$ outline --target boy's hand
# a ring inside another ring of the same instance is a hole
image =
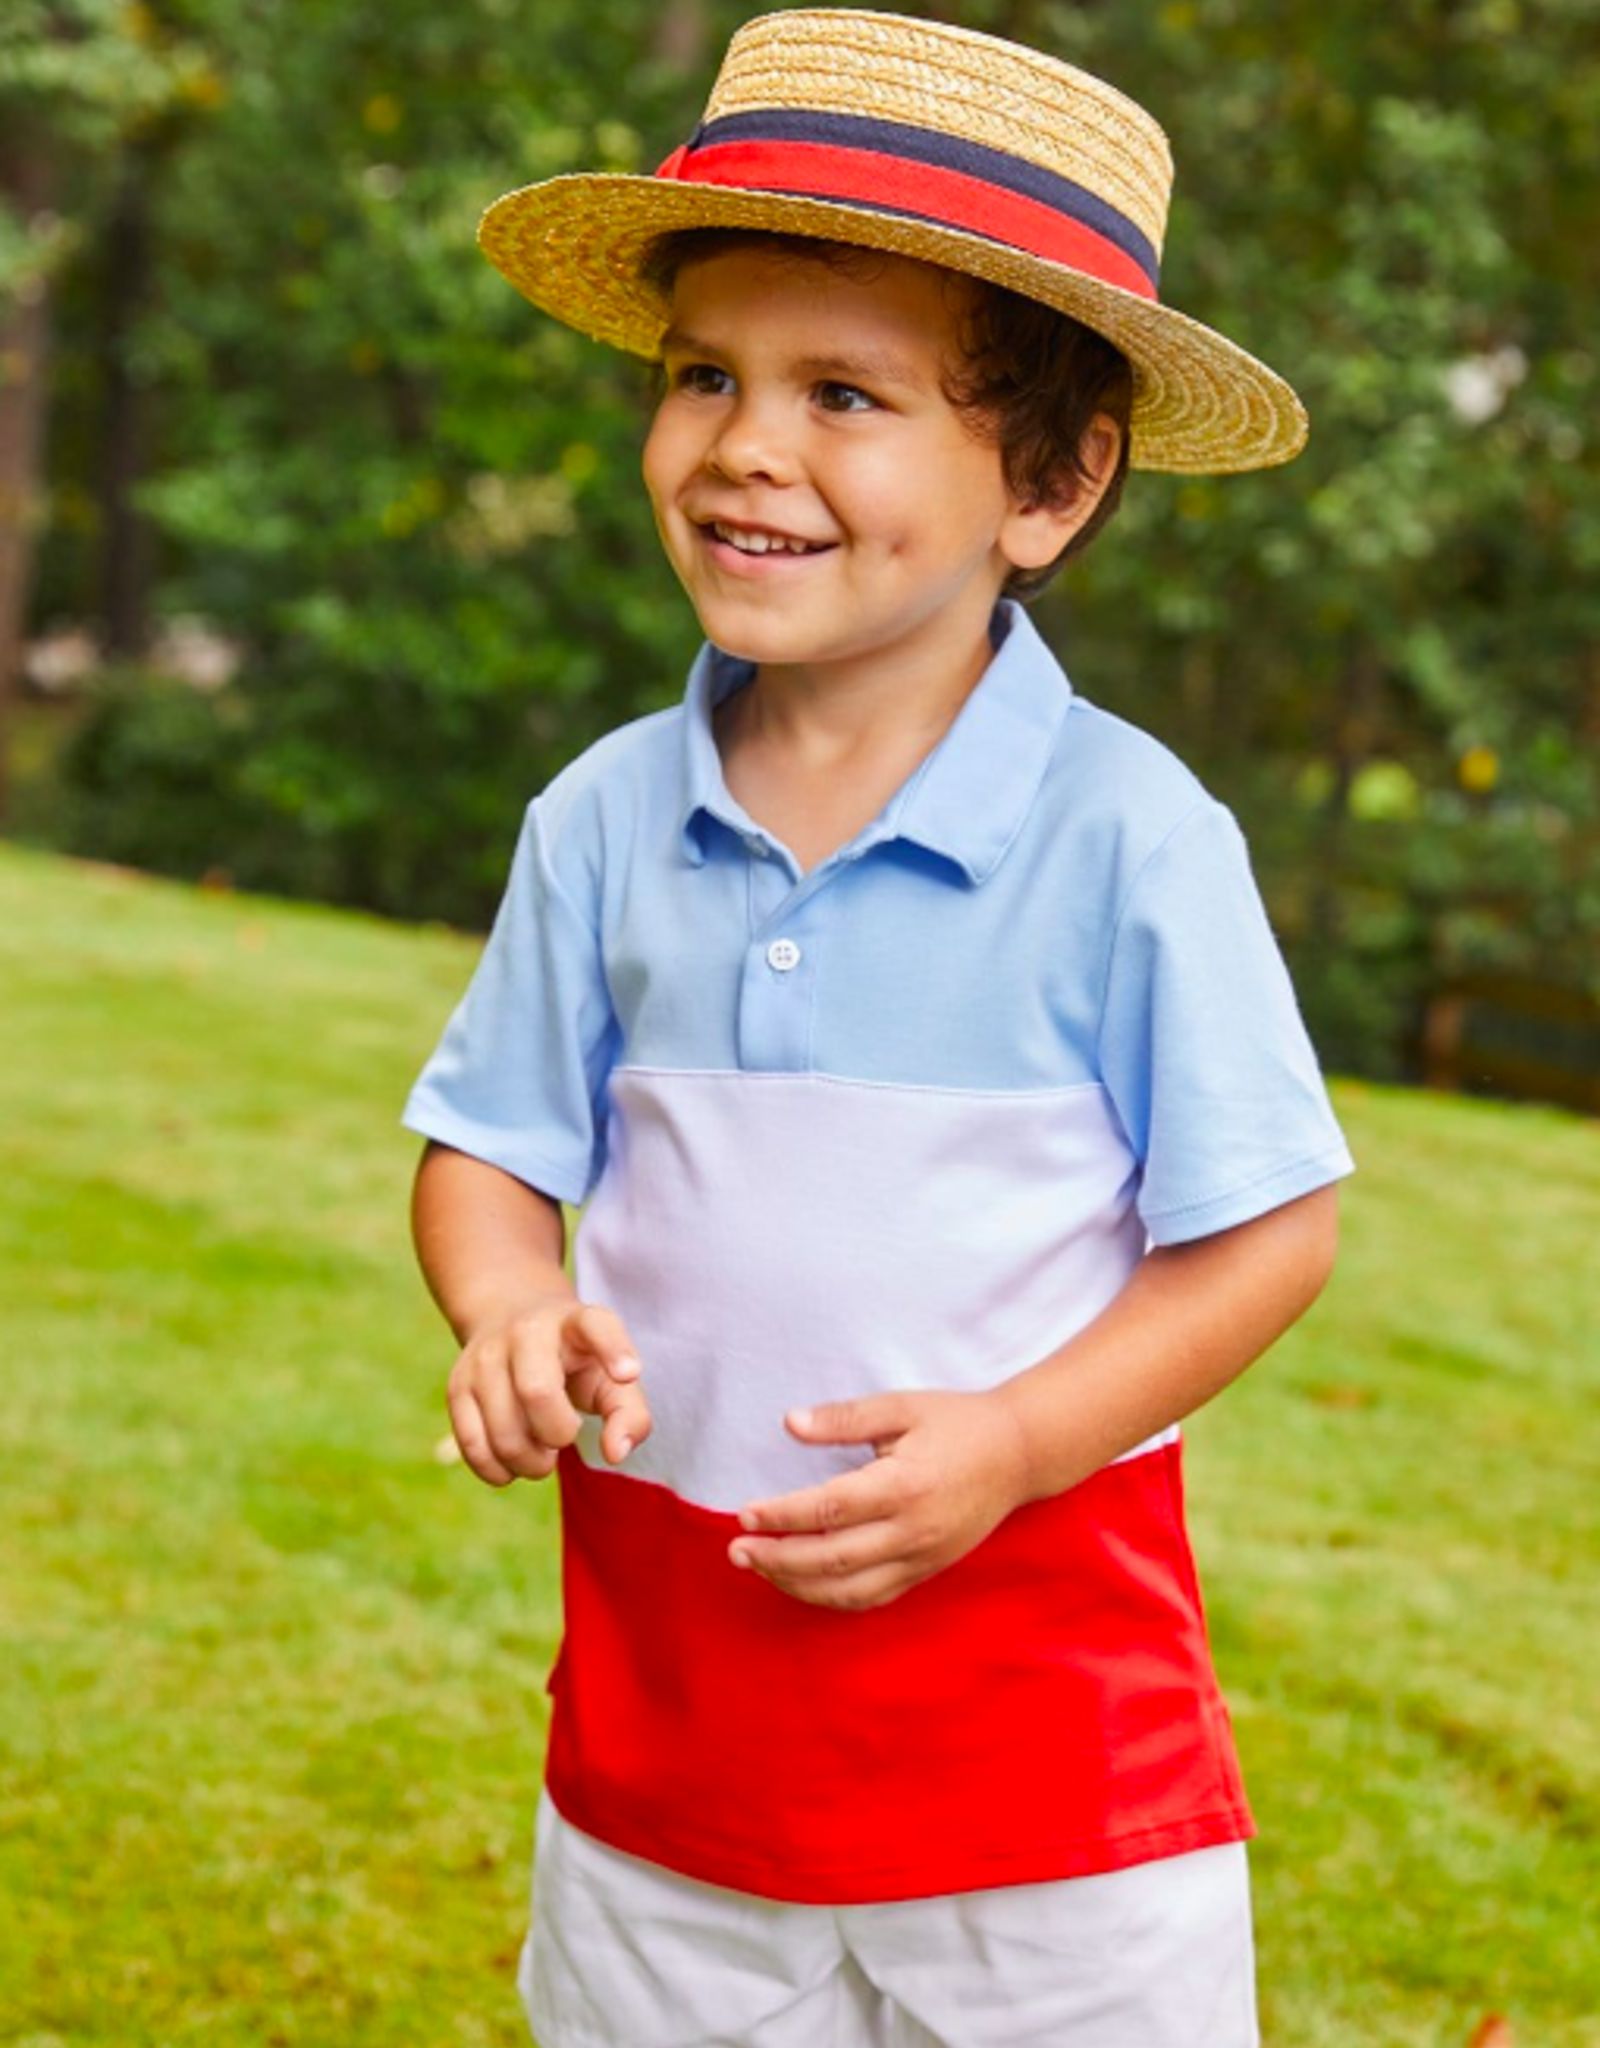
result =
[[[809,1445],[871,1444],[877,1454],[873,1463],[818,1486],[745,1507],[740,1516],[743,1533],[729,1546],[733,1564],[759,1572],[782,1591],[809,1603],[851,1611],[884,1605],[969,1552],[1027,1497],[1028,1460],[1019,1425],[1004,1403],[988,1393],[919,1392],[881,1395],[794,1412],[785,1418],[790,1433]]]
[[[450,1374],[447,1395],[453,1428],[465,1462],[480,1479],[499,1487],[519,1478],[544,1478],[554,1470],[559,1450],[575,1441],[584,1413],[602,1418],[601,1451],[610,1464],[617,1465],[650,1433],[651,1419],[638,1357],[621,1318],[607,1308],[556,1299],[469,1339]]]

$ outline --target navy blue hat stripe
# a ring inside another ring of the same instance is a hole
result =
[[[721,144],[745,141],[786,141],[857,150],[953,171],[1048,206],[1103,237],[1136,264],[1154,288],[1159,282],[1159,257],[1150,241],[1135,224],[1103,198],[1059,174],[1002,151],[921,128],[859,116],[772,109],[723,117],[703,125],[689,142],[687,154]]]

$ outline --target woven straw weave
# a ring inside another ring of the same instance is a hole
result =
[[[1135,467],[1202,474],[1246,470],[1288,460],[1307,438],[1304,409],[1282,378],[1222,336],[1167,306],[1023,250],[933,221],[818,198],[657,178],[579,174],[509,193],[486,211],[478,237],[486,255],[530,302],[597,339],[647,358],[657,357],[669,310],[641,274],[652,244],[673,231],[704,226],[761,229],[853,243],[964,272],[1053,306],[1103,333],[1127,354],[1135,373],[1130,458]],[[708,120],[772,109],[863,116],[986,145],[1065,177],[1115,206],[1160,250],[1173,171],[1166,139],[1153,119],[1117,90],[1064,63],[968,30],[848,9],[792,10],[749,23],[736,35],[706,110]]]
[[[840,9],[764,17],[747,25],[732,47],[706,110],[708,119],[774,107],[871,116],[958,137],[1015,155],[1097,191],[1131,219],[1160,252],[1172,179],[1171,155],[1162,129],[1137,103],[1086,72],[974,31]]]

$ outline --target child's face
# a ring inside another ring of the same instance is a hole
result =
[[[734,249],[691,263],[678,275],[664,351],[667,386],[646,445],[643,469],[665,548],[712,642],[762,668],[796,668],[818,681],[893,665],[923,678],[972,667],[1010,568],[1053,540],[1033,533],[1042,515],[1018,505],[1005,484],[999,447],[977,437],[941,387],[958,345],[959,287],[929,266],[887,256],[862,275],[754,249]]]

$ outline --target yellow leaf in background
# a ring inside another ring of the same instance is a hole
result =
[[[1500,758],[1493,748],[1482,743],[1469,748],[1457,763],[1458,781],[1463,789],[1474,795],[1488,794],[1497,785],[1500,775]]]
[[[186,73],[181,83],[181,96],[186,103],[207,112],[216,110],[226,103],[230,95],[226,78],[206,64],[201,64]]]
[[[393,134],[400,126],[404,117],[404,108],[395,96],[385,93],[375,95],[366,102],[362,115],[364,125],[372,134]]]

